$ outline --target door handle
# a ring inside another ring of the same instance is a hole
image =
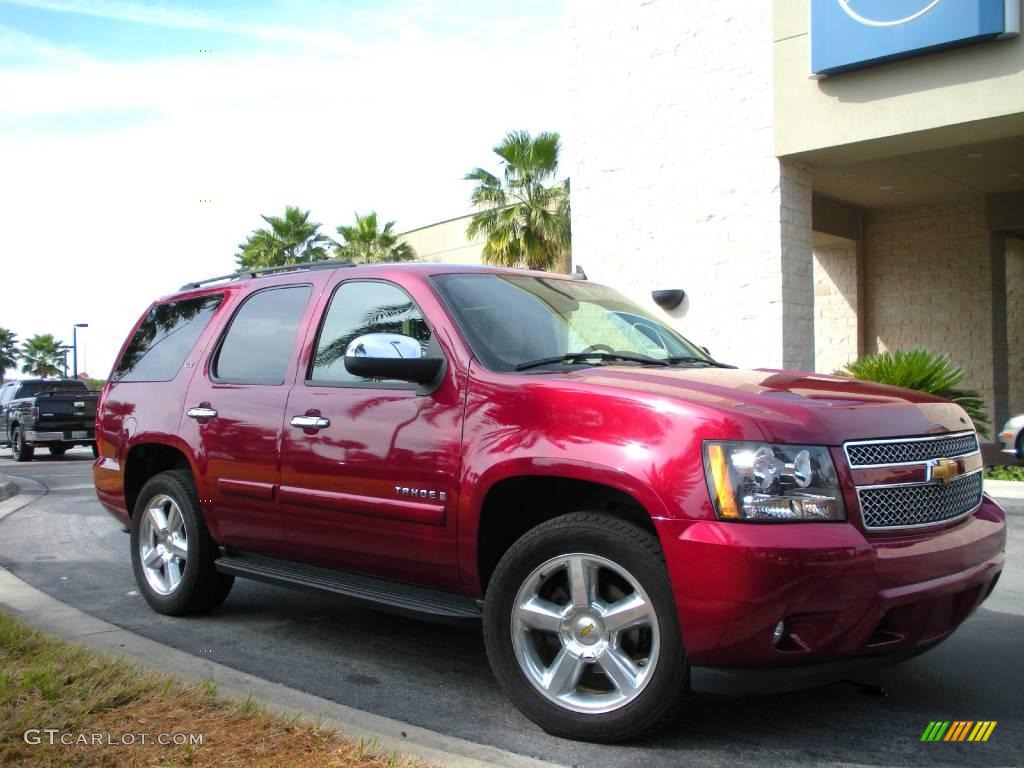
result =
[[[187,412],[187,416],[196,419],[208,419],[216,417],[219,413],[215,408],[201,406],[190,408]]]
[[[302,416],[293,416],[290,422],[292,426],[307,429],[322,429],[330,426],[330,419],[320,416],[304,415]]]

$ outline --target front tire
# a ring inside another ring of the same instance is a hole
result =
[[[32,460],[34,455],[34,447],[30,445],[25,444],[21,426],[16,426],[12,433],[12,456],[16,462],[27,462]]]
[[[598,742],[622,742],[655,730],[677,714],[687,687],[688,671],[671,585],[657,537],[614,516],[592,513],[574,513],[548,521],[525,534],[504,554],[488,586],[484,614],[484,633],[488,656],[496,678],[517,708],[545,730],[559,737]]]
[[[174,470],[155,475],[142,488],[132,516],[131,549],[133,570],[139,590],[151,607],[159,613],[176,616],[198,613],[209,610],[223,602],[233,585],[234,577],[218,572],[214,565],[216,549],[203,520],[192,476],[188,471]]]

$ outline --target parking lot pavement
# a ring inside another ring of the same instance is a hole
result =
[[[478,630],[445,627],[382,614],[336,600],[239,580],[224,606],[206,616],[177,620],[152,613],[137,593],[129,566],[127,537],[95,501],[88,481],[91,458],[87,452],[70,452],[64,460],[48,459],[15,465],[0,451],[0,472],[41,482],[49,491],[0,522],[0,564],[37,588],[85,612],[159,642],[207,658],[261,678],[369,712],[513,752],[567,765],[665,768],[683,765],[761,766],[846,765],[984,766],[1019,765],[1024,751],[1024,667],[1018,659],[1024,627],[1024,501],[1006,502],[1010,527],[1007,566],[994,595],[951,639],[923,656],[860,681],[885,687],[886,696],[865,695],[857,685],[841,684],[778,696],[741,698],[695,696],[682,719],[662,735],[633,745],[609,747],[575,743],[550,737],[520,715],[497,688],[489,670]],[[988,743],[921,743],[922,733],[931,720],[998,720]]]

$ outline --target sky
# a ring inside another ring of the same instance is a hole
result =
[[[104,379],[127,333],[150,302],[187,282],[232,271],[238,244],[263,223],[260,214],[282,215],[287,204],[307,209],[327,234],[372,209],[403,231],[468,213],[471,184],[461,177],[476,165],[498,170],[491,148],[511,129],[564,131],[564,11],[559,0],[285,0],[267,3],[115,0],[0,0],[0,325],[22,338],[48,332],[70,345],[74,323],[90,324],[79,332],[79,370]]]

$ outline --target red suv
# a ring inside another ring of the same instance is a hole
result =
[[[561,275],[450,265],[358,266],[329,262],[193,283],[152,305],[133,330],[100,399],[94,476],[99,499],[131,532],[131,558],[140,590],[153,609],[171,616],[208,610],[225,600],[235,576],[334,593],[408,614],[449,621],[480,620],[496,679],[525,714],[553,734],[597,741],[626,740],[669,720],[691,690],[730,692],[784,690],[830,682],[918,654],[946,638],[993,590],[1004,562],[1005,513],[983,493],[978,437],[963,410],[949,402],[914,392],[806,372],[738,369],[724,365],[612,289]]]

